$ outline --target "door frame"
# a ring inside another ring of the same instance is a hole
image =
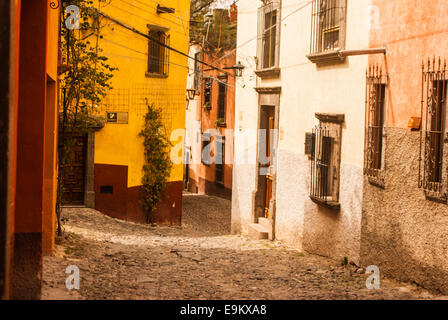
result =
[[[254,89],[258,92],[258,112],[257,129],[260,129],[262,111],[263,107],[274,107],[274,130],[277,130],[277,135],[274,139],[271,148],[273,150],[277,150],[279,135],[279,117],[280,101],[281,87],[259,87]],[[265,180],[265,176],[260,176],[259,155],[259,147],[260,143],[258,133],[257,131],[256,160],[255,189],[252,195],[252,206],[251,223],[258,223],[258,218],[264,216],[265,203],[263,200],[265,196],[265,188],[259,188],[260,184]],[[269,206],[269,229],[268,240],[275,240],[275,227],[276,205],[276,186],[277,170],[272,171],[272,194]],[[275,156],[271,160],[271,167],[276,168],[277,166],[277,159],[276,152],[271,151],[271,155]]]
[[[84,187],[84,206],[90,208],[95,208],[95,190],[94,192],[95,166],[94,160],[95,152],[95,136],[96,132],[100,131],[105,125],[105,121],[103,116],[89,115],[90,122],[86,124],[88,128],[87,134],[86,145],[86,157],[85,164]],[[61,135],[62,113],[59,113],[58,140]],[[71,134],[68,131],[67,134]]]

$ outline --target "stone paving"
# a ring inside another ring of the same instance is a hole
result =
[[[240,235],[230,235],[230,201],[214,197],[185,194],[183,201],[183,227],[173,227],[150,225],[142,225],[110,218],[95,210],[84,208],[65,208],[63,214],[65,236],[58,240],[55,255],[44,258],[43,299],[433,299],[439,297],[416,286],[382,278],[380,290],[367,290],[365,283],[366,276],[361,268],[351,265],[342,266],[340,262],[302,252],[278,242],[265,240],[250,240]],[[79,266],[81,282],[79,290],[69,290],[65,288],[66,268],[69,264]]]

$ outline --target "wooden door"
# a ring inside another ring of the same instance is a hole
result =
[[[270,170],[268,170],[268,173],[266,175],[266,181],[265,208],[265,218],[269,218],[269,204],[272,197],[272,175]],[[272,147],[271,143],[271,137],[272,131],[274,128],[274,118],[273,116],[269,116],[268,121],[268,126],[266,136],[267,141],[266,144],[266,156],[270,159]],[[272,164],[270,160],[267,164],[267,168],[269,169]]]
[[[86,161],[87,136],[73,136],[71,142],[71,146],[66,164],[64,164],[62,169],[63,181],[63,196],[62,201],[64,205],[80,205],[84,204],[85,179]]]

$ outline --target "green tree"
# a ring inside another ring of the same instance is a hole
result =
[[[236,40],[236,23],[229,20],[229,9],[212,9],[212,6],[218,2],[217,0],[191,0],[190,19],[190,43],[202,44],[204,52],[218,56],[224,53],[224,51],[235,48]]]
[[[202,44],[206,31],[207,31],[206,18],[205,18],[211,7],[217,0],[191,0],[190,5],[190,42],[195,43]]]
[[[107,57],[100,54],[102,50],[98,44],[100,36],[101,19],[97,12],[93,0],[72,0],[68,3],[63,1],[61,8],[60,48],[61,62],[59,69],[60,79],[60,115],[58,157],[58,186],[56,208],[58,227],[58,236],[62,235],[61,222],[61,210],[63,190],[64,168],[71,160],[72,156],[71,149],[73,142],[73,136],[86,134],[91,127],[101,119],[97,117],[91,117],[97,113],[96,107],[106,95],[108,90],[112,88],[110,82],[115,68],[107,63]],[[80,10],[79,29],[67,29],[66,20],[70,14],[66,14],[66,10],[69,5],[76,5]],[[100,0],[97,3],[99,7],[106,1]]]

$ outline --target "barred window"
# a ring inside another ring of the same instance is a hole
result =
[[[336,50],[344,48],[345,42],[346,5],[346,0],[313,0],[312,5],[312,24],[311,47],[311,54],[313,54]]]
[[[194,89],[197,90],[199,89],[200,77],[200,63],[198,62],[200,59],[201,54],[200,52],[196,52],[194,56],[195,60],[194,65]]]
[[[204,100],[203,102],[204,106],[207,106],[211,108],[211,103],[212,89],[213,79],[211,78],[205,78],[204,81]]]
[[[221,79],[219,84],[218,101],[218,119],[222,119],[222,121],[225,121],[226,105],[226,94],[227,90],[226,86],[225,79]]]
[[[224,178],[225,148],[225,144],[224,137],[219,138],[221,139],[216,139],[216,151],[215,172],[215,182],[220,183],[224,183]]]
[[[420,145],[419,186],[428,191],[438,193],[443,193],[442,196],[446,201],[446,177],[443,176],[444,160],[445,143],[444,138],[446,118],[446,105],[448,74],[446,68],[446,62],[442,63],[440,58],[437,62],[435,58],[432,61],[428,60],[427,64],[423,64],[422,71],[422,108],[421,112],[422,118],[422,126],[420,134]]]
[[[257,70],[265,69],[277,66],[278,64],[278,52],[279,30],[279,20],[280,2],[276,0],[273,0],[258,9],[258,61]]]
[[[338,210],[340,209],[339,198],[340,153],[341,149],[341,133],[344,116],[340,115],[316,114],[320,121],[319,125],[314,128],[310,136],[315,140],[311,145],[311,169],[310,196],[311,200],[321,205]]]
[[[210,157],[210,152],[209,148],[207,148],[210,144],[212,140],[212,136],[210,133],[204,132],[202,135],[202,143],[201,158],[201,162],[206,165],[210,165],[212,162],[211,155]]]
[[[169,50],[164,46],[169,46],[170,40],[170,36],[166,34],[166,32],[159,30],[150,30],[149,32],[148,55],[148,65],[147,76],[168,76],[169,62]]]
[[[378,179],[377,183],[384,184],[383,167],[383,151],[384,139],[383,135],[384,123],[385,95],[386,90],[385,77],[383,77],[382,70],[378,65],[369,67],[366,73],[366,116],[365,150],[364,165],[364,172],[367,176]]]

